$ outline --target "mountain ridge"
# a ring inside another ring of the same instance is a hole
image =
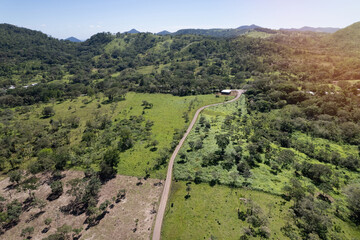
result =
[[[82,42],[82,41],[74,37],[70,37],[65,39],[65,40],[72,42]]]
[[[278,30],[287,31],[297,31],[304,32],[308,31],[311,32],[328,33],[334,33],[342,28],[325,27],[313,27],[305,26],[301,28],[281,28]]]

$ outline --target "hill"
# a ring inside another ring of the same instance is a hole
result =
[[[293,31],[308,32],[312,32],[329,33],[333,33],[339,30],[340,30],[340,28],[324,27],[319,27],[317,28],[305,26],[301,28],[292,28],[288,29],[282,28],[279,30],[288,31]]]
[[[82,42],[82,41],[74,37],[70,37],[65,39],[65,40],[72,42]]]
[[[164,35],[168,35],[172,33],[166,30],[160,32],[159,32],[158,31],[157,35],[162,35],[163,36]]]
[[[128,33],[133,34],[139,33],[141,32],[135,29],[132,29],[124,33]]]
[[[222,97],[212,95],[222,89],[248,89],[240,101],[205,110],[180,151],[174,167],[174,179],[178,180],[173,189],[167,219],[164,224],[164,239],[180,239],[189,236],[194,239],[245,239],[257,237],[283,239],[282,235],[294,239],[355,239],[359,234],[359,187],[360,103],[358,81],[344,81],[351,79],[360,79],[360,57],[356,49],[360,34],[360,27],[358,23],[332,34],[309,32],[274,31],[253,25],[230,29],[192,29],[184,33],[164,36],[148,33],[126,34],[97,33],[85,42],[77,43],[52,38],[40,32],[9,25],[0,25],[0,170],[11,177],[13,195],[5,193],[1,213],[1,231],[8,231],[6,236],[13,235],[11,231],[40,234],[41,229],[34,223],[49,216],[53,211],[46,207],[42,216],[43,201],[51,193],[52,197],[75,196],[74,201],[62,209],[66,212],[89,214],[86,224],[102,224],[109,220],[114,228],[112,216],[117,208],[116,201],[112,208],[98,193],[102,182],[116,173],[137,176],[132,185],[140,189],[146,178],[164,176],[167,161],[183,134],[182,129],[188,124],[193,113],[208,100],[212,102],[223,101]],[[62,187],[60,170],[86,170],[86,176]],[[133,232],[140,232],[143,218],[132,215]],[[37,183],[48,189],[45,193],[33,195]],[[48,184],[34,175],[46,171],[51,179],[45,179]],[[23,190],[22,197],[15,201],[17,189]],[[174,226],[185,219],[190,224],[182,224],[174,231]],[[61,226],[55,219],[51,233]],[[118,197],[129,191],[129,202],[132,189],[127,187]],[[31,224],[23,226],[27,219],[34,220]],[[203,202],[215,196],[214,201]],[[154,203],[152,214],[157,211]],[[129,215],[122,215],[126,221]]]
[[[237,28],[239,30],[248,30],[260,28],[262,27],[253,24],[251,25],[244,25]]]
[[[76,58],[75,50],[75,44],[69,41],[58,40],[47,35],[41,32],[15,26],[8,24],[0,24],[0,61],[1,65],[0,70],[0,87],[17,84],[20,80],[24,83],[31,81],[39,82],[45,79],[52,79],[61,78],[64,72],[61,66],[68,63]]]
[[[236,37],[244,34],[250,31],[260,28],[262,28],[258,26],[254,25],[246,26],[241,26],[237,28],[233,29],[229,28],[230,29],[213,28],[215,29],[183,29],[176,31],[178,32],[173,33],[173,35],[199,35],[215,37],[223,37],[227,38],[232,37]]]
[[[338,46],[346,51],[360,51],[359,40],[360,42],[360,22],[358,22],[351,25],[336,32],[330,36],[329,35],[328,42],[329,46],[330,44],[334,43]]]

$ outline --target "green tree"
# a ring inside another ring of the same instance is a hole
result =
[[[225,149],[228,145],[230,142],[228,134],[220,134],[215,136],[216,143],[221,150],[223,154],[225,150]]]
[[[54,116],[55,114],[55,112],[53,108],[49,106],[45,107],[44,107],[42,111],[42,114],[44,118],[48,118]]]
[[[54,200],[60,197],[63,193],[63,183],[60,181],[53,181],[50,185],[51,189],[51,193],[48,198],[49,199]]]
[[[345,191],[347,198],[348,207],[351,212],[351,218],[356,224],[360,224],[360,184],[355,184],[348,186]]]
[[[16,223],[20,220],[20,216],[22,212],[22,204],[17,200],[13,200],[12,202],[7,205],[7,218],[8,222],[12,223]]]
[[[117,171],[116,172],[116,168],[119,162],[119,155],[118,150],[114,149],[110,149],[106,151],[103,157],[103,159],[100,165],[100,177],[102,180],[106,180],[110,179],[114,177]]]
[[[14,183],[15,181],[17,184],[21,181],[23,174],[21,170],[14,170],[10,172],[9,174],[10,180],[10,182]]]
[[[121,152],[126,151],[126,150],[131,148],[134,144],[134,141],[132,137],[132,133],[130,128],[128,127],[123,127],[119,130],[118,134],[120,138],[118,144],[118,148]]]

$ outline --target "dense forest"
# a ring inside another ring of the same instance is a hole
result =
[[[358,42],[360,38],[360,22],[332,34],[290,31],[277,31],[259,28],[242,32],[239,36],[215,37],[186,32],[169,35],[157,35],[149,33],[125,34],[98,33],[85,41],[76,43],[52,38],[42,33],[6,24],[0,24],[0,171],[9,175],[13,185],[29,191],[29,198],[35,205],[35,199],[31,192],[36,184],[34,175],[43,172],[52,172],[51,198],[57,198],[63,193],[61,170],[79,168],[86,171],[84,179],[72,183],[72,194],[77,198],[64,211],[73,213],[79,210],[88,214],[89,221],[93,221],[107,209],[108,204],[97,208],[99,186],[116,175],[120,155],[135,148],[137,142],[146,142],[146,149],[157,157],[141,169],[141,176],[146,178],[165,166],[171,152],[180,138],[192,112],[202,103],[195,95],[215,93],[224,88],[247,90],[241,104],[224,111],[224,119],[200,117],[194,138],[187,143],[189,148],[181,153],[175,167],[175,177],[180,180],[244,187],[280,196],[291,202],[294,222],[284,226],[283,231],[289,239],[340,239],[342,229],[337,224],[340,220],[356,226],[360,224],[360,187],[359,183],[360,151],[360,59]],[[154,106],[152,102],[144,100],[134,108],[142,109],[134,113],[132,105],[128,110],[118,111],[118,105],[125,101],[130,92],[155,94],[162,93],[188,97],[181,113],[181,129],[174,129],[158,151],[159,143],[153,133],[154,122],[149,116]],[[14,201],[5,205],[1,204],[0,221],[4,232],[18,223],[21,212],[21,203]],[[74,113],[90,105],[94,119],[80,118],[76,114],[54,118],[56,104],[66,104],[66,111]],[[268,189],[257,183],[260,169],[265,169],[272,176],[278,176],[281,188]],[[252,236],[271,237],[267,234],[254,231],[262,224],[250,222],[254,229],[243,235],[242,239]],[[215,151],[206,150],[205,143],[210,137]],[[84,191],[76,196],[76,189],[81,185]],[[29,172],[32,176],[24,180],[23,171]],[[245,219],[253,217],[244,213],[241,217]]]

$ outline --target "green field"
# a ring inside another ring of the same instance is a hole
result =
[[[251,201],[260,213],[258,215],[265,221],[270,233],[269,239],[291,239],[283,234],[290,233],[288,229],[282,229],[288,224],[292,227],[291,234],[295,239],[301,239],[301,233],[294,223],[292,216],[291,206],[294,202],[289,202],[278,196],[258,191],[254,191],[243,188],[231,188],[219,185],[211,186],[207,184],[196,184],[192,182],[190,185],[189,198],[185,199],[187,192],[186,182],[182,181],[174,181],[172,187],[172,191],[169,200],[162,230],[162,239],[230,239],[239,239],[250,225],[248,219],[244,221],[238,218],[238,211],[244,212],[251,207]],[[333,218],[333,228],[329,230],[331,239],[347,239],[352,240],[359,239],[359,228],[348,222],[343,221],[337,218]],[[253,237],[245,238],[246,239],[265,239],[260,237]]]
[[[40,104],[31,107],[31,111],[21,115],[20,108],[15,110],[14,118],[11,120],[11,124],[18,124],[21,120],[21,127],[37,132],[34,130],[43,131],[49,128],[49,122],[54,121],[59,121],[64,124],[71,118],[75,117],[79,119],[79,127],[69,130],[68,136],[70,148],[78,147],[83,148],[81,144],[84,131],[88,121],[98,121],[98,119],[107,118],[111,120],[111,127],[107,129],[97,131],[97,137],[91,145],[86,148],[85,153],[81,156],[83,164],[74,168],[81,169],[89,164],[97,170],[97,162],[101,157],[103,152],[110,146],[115,146],[119,138],[113,133],[114,125],[123,119],[129,119],[133,116],[143,116],[144,122],[148,121],[154,121],[149,139],[158,141],[157,150],[153,151],[147,146],[149,141],[138,140],[131,149],[125,151],[120,153],[120,161],[118,167],[118,174],[137,176],[145,176],[145,169],[150,170],[151,177],[164,178],[165,175],[166,165],[162,166],[159,170],[153,171],[154,159],[158,156],[161,149],[170,148],[174,133],[176,129],[184,129],[187,125],[183,117],[183,113],[186,112],[190,120],[198,108],[204,105],[224,101],[226,97],[215,97],[215,95],[205,95],[182,97],[177,97],[167,94],[143,94],[130,92],[126,96],[126,100],[122,101],[105,104],[106,98],[101,95],[97,98],[83,97],[59,103],[55,102],[48,104]],[[52,106],[56,114],[50,118],[42,118],[41,112],[45,106]],[[143,110],[142,101],[146,101],[153,104],[153,108]],[[29,161],[25,161],[22,166],[25,168]],[[36,161],[36,158],[32,158],[31,161]],[[104,144],[105,139],[109,144]]]
[[[290,179],[296,178],[311,194],[314,204],[325,204],[314,196],[326,192],[336,203],[328,204],[323,214],[329,217],[332,228],[327,230],[329,235],[336,239],[359,239],[359,228],[347,220],[349,212],[341,206],[346,206],[346,198],[343,192],[348,183],[358,182],[359,172],[346,169],[310,157],[296,148],[299,143],[314,144],[314,154],[319,157],[325,149],[329,153],[334,151],[342,158],[358,154],[357,146],[336,142],[321,138],[316,138],[301,132],[293,132],[291,138],[294,147],[284,148],[273,142],[269,143],[272,154],[262,153],[250,171],[250,176],[240,175],[234,159],[234,153],[237,146],[242,146],[242,161],[253,158],[249,149],[250,139],[257,134],[248,127],[256,124],[257,118],[247,112],[247,102],[246,97],[242,96],[239,101],[206,109],[199,115],[212,126],[206,129],[199,119],[184,144],[175,161],[174,170],[174,181],[163,230],[164,239],[239,239],[245,232],[244,228],[249,227],[249,223],[238,219],[236,209],[246,207],[240,204],[239,198],[249,198],[259,206],[268,219],[267,227],[271,233],[270,239],[288,239],[280,229],[289,222],[295,235],[300,239],[302,232],[297,226],[291,216],[291,209],[294,205],[293,201],[286,201],[280,196],[285,193],[284,188],[290,184]],[[322,185],[317,184],[309,178],[304,176],[298,176],[295,168],[283,168],[275,173],[271,163],[280,152],[285,150],[294,152],[294,166],[305,163],[323,165],[327,166],[332,172],[334,186],[328,190]],[[204,164],[209,155],[220,151],[215,136],[224,133],[229,134],[230,141],[220,159],[216,164]],[[279,116],[280,112],[274,109],[274,112],[266,115],[265,128]],[[186,200],[187,188],[184,181],[190,181],[190,198]],[[198,150],[191,145],[201,140],[203,144]],[[236,116],[230,121],[228,116]],[[343,216],[336,218],[335,214]],[[248,239],[256,238],[253,236]],[[340,208],[340,212],[336,213]]]
[[[243,234],[243,228],[249,227],[249,223],[238,218],[237,210],[244,211],[248,207],[240,198],[251,200],[261,208],[264,215],[267,215],[268,226],[271,230],[271,238],[276,239],[283,239],[285,238],[280,229],[291,219],[288,211],[290,203],[285,201],[280,197],[260,192],[217,185],[212,187],[206,184],[191,184],[190,198],[185,201],[186,189],[186,182],[180,181],[178,182],[173,182],[172,191],[167,209],[162,232],[162,239],[239,239]]]

